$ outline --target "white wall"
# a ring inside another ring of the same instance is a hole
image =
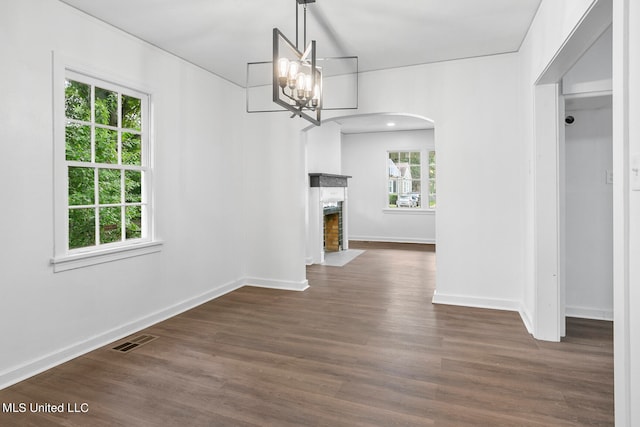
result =
[[[341,126],[335,122],[331,121],[323,123],[318,127],[314,126],[303,133],[306,140],[306,156],[308,173],[342,174],[341,169]]]
[[[323,223],[320,217],[321,206],[317,206],[321,197],[319,188],[310,188],[308,173],[341,174],[341,126],[334,121],[324,121],[321,126],[309,126],[302,133],[302,143],[304,147],[305,163],[305,173],[304,177],[306,188],[305,193],[307,209],[305,219],[306,264],[320,263],[324,262],[323,243],[321,239]],[[348,248],[348,242],[343,247]]]
[[[607,182],[607,171],[612,172],[612,110],[610,106],[598,109],[567,110],[566,114],[574,116],[575,120],[574,124],[565,128],[565,150],[566,256],[566,311],[568,316],[613,320],[613,187],[611,182]]]
[[[628,358],[630,365],[628,380],[621,381],[617,391],[622,393],[623,387],[628,384],[628,392],[630,416],[628,426],[640,424],[640,407],[637,403],[640,399],[640,263],[636,260],[640,260],[640,187],[637,176],[637,172],[630,171],[635,176],[634,183],[629,196],[629,250],[627,259],[629,263],[628,301],[626,305],[630,308],[624,312],[628,316],[620,327],[627,328],[629,343],[627,349],[616,347],[620,351],[628,350]],[[640,165],[640,123],[637,119],[640,115],[640,3],[633,1],[629,1],[629,33],[628,57],[629,63],[628,83],[629,99],[628,117],[629,121],[629,152],[635,169]]]
[[[244,234],[244,258],[248,283],[259,286],[302,290],[307,287],[306,272],[306,257],[305,226],[308,180],[306,173],[304,147],[301,129],[310,123],[300,118],[289,118],[290,114],[271,113],[267,114],[245,114],[243,124],[243,140],[242,167],[238,173],[244,174],[245,185],[241,195],[244,202],[244,220],[242,226]]]
[[[405,151],[409,150],[422,151],[426,163],[427,151],[435,148],[433,130],[416,131],[362,133],[356,134],[344,134],[342,138],[342,172],[353,177],[349,181],[349,211],[348,215],[349,237],[352,240],[405,242],[420,243],[435,243],[435,211],[388,209],[387,177],[386,173],[387,167],[388,151]],[[424,198],[426,203],[426,192]]]
[[[3,348],[0,352],[0,388],[58,362],[118,338],[156,321],[234,288],[246,274],[242,258],[242,207],[227,204],[228,197],[243,193],[238,179],[242,169],[242,117],[244,93],[241,89],[56,1],[40,0],[5,0],[0,3],[0,93],[0,138],[2,149],[0,160],[0,294],[0,323],[3,327]],[[55,274],[49,261],[53,254],[52,117],[52,51],[75,58],[114,79],[141,83],[152,90],[154,117],[156,182],[155,199],[157,235],[164,241],[162,252]]]
[[[629,334],[630,338],[629,353],[629,359],[631,363],[630,372],[630,402],[638,402],[640,395],[640,265],[637,261],[640,257],[640,187],[637,176],[638,171],[632,171],[634,178],[634,184],[630,198],[630,210],[629,215],[631,226],[629,234],[630,246],[628,259],[633,260],[630,265],[629,288]],[[640,165],[640,123],[636,119],[640,113],[640,31],[640,4],[630,2],[630,33],[630,51],[629,56],[630,64],[630,100],[629,117],[632,118],[629,135],[630,146],[629,151],[633,161],[634,169]],[[631,408],[630,426],[640,422],[640,405],[634,404]]]

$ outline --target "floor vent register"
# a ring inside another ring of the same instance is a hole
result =
[[[140,335],[133,338],[128,339],[114,347],[112,349],[121,353],[126,353],[131,351],[158,338],[157,336],[147,335]]]

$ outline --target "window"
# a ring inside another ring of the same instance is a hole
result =
[[[64,130],[56,134],[56,257],[53,264],[64,262],[64,257],[127,250],[151,241],[150,191],[151,179],[149,140],[149,98],[147,94],[67,70],[64,76],[64,103],[56,111],[56,122],[64,122]]]
[[[387,164],[388,172],[388,208],[416,208],[425,207],[429,209],[435,209],[436,202],[435,181],[435,151],[428,151],[428,172],[427,177],[423,176],[422,164],[423,164],[421,151],[390,151],[388,154]],[[426,180],[428,187],[426,207],[423,202],[423,179]]]
[[[428,187],[429,191],[428,200],[428,209],[436,209],[436,155],[435,151],[429,151],[428,154],[429,167],[428,178]]]

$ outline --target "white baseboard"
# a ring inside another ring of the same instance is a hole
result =
[[[519,302],[513,300],[493,299],[474,297],[440,294],[436,289],[431,303],[435,304],[454,305],[459,306],[515,311],[519,313],[523,323],[529,333],[533,335],[534,331],[531,315],[523,308]],[[581,307],[573,307],[567,306],[565,310],[565,316],[570,317],[609,321],[613,321],[613,311]]]
[[[515,300],[497,299],[442,294],[437,292],[436,290],[432,299],[432,304],[440,304],[489,309],[509,311],[513,311],[518,312],[526,329],[529,334],[533,334],[533,329],[531,319],[526,310],[522,307],[521,303]]]
[[[87,340],[82,341],[4,371],[0,373],[0,390],[24,380],[75,358],[121,339],[188,310],[245,286],[253,286],[285,290],[302,291],[308,288],[308,281],[290,282],[265,279],[244,278],[223,285],[217,288],[171,306],[100,334]]]
[[[613,321],[614,318],[612,310],[604,310],[591,308],[566,306],[565,310],[565,314],[567,317],[571,317],[589,319],[598,320]]]
[[[532,319],[530,314],[527,310],[522,307],[518,310],[518,311],[523,322],[526,328],[528,333],[532,335],[534,334],[534,331]]]
[[[258,278],[249,277],[244,279],[244,285],[246,286],[261,287],[265,288],[274,289],[296,291],[302,291],[306,290],[309,286],[307,280],[302,281],[298,282],[288,281],[283,281],[270,279]]]
[[[436,239],[431,239],[396,237],[365,236],[358,236],[350,235],[349,238],[350,241],[367,241],[374,242],[397,243],[409,243],[432,244],[436,244]]]
[[[438,293],[436,289],[431,303],[436,304],[452,305],[470,307],[492,309],[520,312],[520,303],[514,300],[496,299],[485,298],[455,295],[449,295]]]

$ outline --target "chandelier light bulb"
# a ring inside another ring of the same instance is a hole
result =
[[[305,74],[304,79],[304,93],[305,105],[308,104],[312,97],[312,78],[311,74]]]
[[[281,58],[278,60],[279,76],[282,77],[287,77],[289,68],[289,60],[286,58]]]
[[[283,88],[287,85],[287,79],[289,67],[289,60],[286,58],[280,58],[278,61],[278,71],[279,69],[278,78],[278,82],[280,87]]]
[[[289,79],[295,81],[299,71],[300,65],[297,61],[291,61],[289,64]]]
[[[299,100],[304,101],[305,97],[305,83],[306,77],[304,73],[300,71],[296,77],[296,85],[297,97]],[[304,102],[301,103],[304,104]]]
[[[305,86],[305,82],[306,78],[305,74],[302,72],[301,72],[297,74],[296,79],[296,89],[300,90],[304,90]]]

